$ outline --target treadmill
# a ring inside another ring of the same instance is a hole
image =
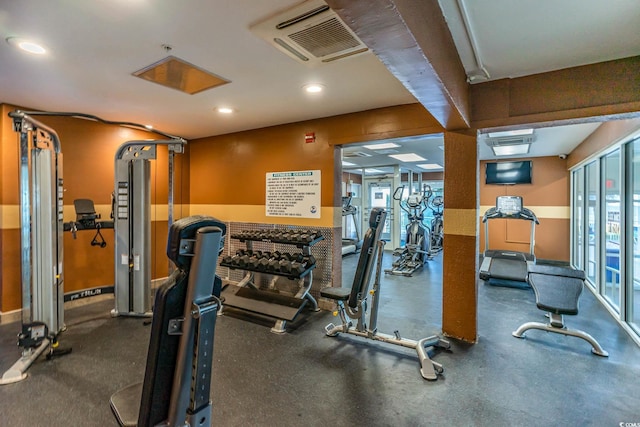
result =
[[[535,244],[535,226],[539,224],[539,220],[532,210],[523,207],[522,196],[497,196],[496,201],[496,206],[487,210],[482,220],[485,225],[485,248],[483,261],[480,267],[479,279],[484,280],[486,284],[497,286],[521,288],[531,288],[527,281],[528,275],[528,262],[535,262],[534,248]],[[513,219],[531,221],[530,246],[528,253],[509,250],[489,250],[489,231],[488,222],[493,219]]]
[[[351,217],[353,221],[355,229],[355,238],[342,237],[342,256],[355,253],[359,250],[362,244],[358,227],[357,212],[357,207],[351,204],[352,198],[352,194],[342,197],[342,218]]]

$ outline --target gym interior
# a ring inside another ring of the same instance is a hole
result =
[[[60,101],[23,70],[47,71],[16,50],[10,33],[0,51],[1,68],[24,74],[24,80],[0,78],[1,249],[0,298],[0,425],[325,425],[637,425],[640,421],[640,272],[638,240],[640,177],[636,152],[640,149],[640,41],[627,54],[499,78],[477,77],[462,60],[455,27],[447,27],[447,2],[356,2],[311,0],[321,14],[331,12],[370,49],[344,61],[378,60],[398,97],[363,108],[334,97],[343,109],[312,110],[299,119],[271,115],[261,122],[222,124],[200,118],[202,129],[190,131],[179,111],[154,117],[154,106],[184,94],[124,75],[152,92],[145,106],[128,109],[103,93],[115,107]],[[440,152],[439,168],[422,169],[410,161],[365,163],[386,145],[417,142]],[[576,127],[582,131],[566,152],[536,151],[545,144],[544,133]],[[309,2],[279,1],[279,8],[262,5],[252,13],[247,25],[293,6],[309,8]],[[295,65],[299,76],[326,65],[306,69],[261,40],[255,41],[278,60]],[[28,29],[27,8],[11,7],[6,13]],[[499,148],[526,146],[526,153],[498,156]],[[162,57],[189,53],[163,44]],[[122,11],[96,19],[96,29]],[[239,74],[211,92],[222,91],[243,75]],[[502,167],[526,168],[526,173],[500,172]],[[174,109],[188,108],[181,98]]]

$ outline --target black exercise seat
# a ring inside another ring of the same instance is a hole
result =
[[[537,329],[581,338],[592,344],[592,353],[605,357],[609,355],[592,336],[580,330],[567,329],[564,323],[563,315],[577,315],[579,298],[583,289],[585,277],[584,271],[563,267],[528,263],[528,281],[535,293],[537,307],[542,310],[548,312],[549,323],[528,322],[520,326],[512,335],[518,338],[524,338],[524,333],[530,329]]]
[[[167,426],[185,425],[185,419],[196,416],[204,422],[189,425],[210,426],[211,403],[209,390],[216,316],[219,305],[220,280],[216,275],[216,261],[223,245],[226,225],[215,218],[203,216],[193,216],[178,220],[170,227],[167,248],[167,255],[177,268],[156,292],[145,373],[143,383],[133,384],[113,394],[110,400],[112,409],[120,425],[125,426],[152,427],[161,424]]]
[[[322,297],[338,301],[347,301],[349,298],[352,289],[346,288],[326,287],[319,292]]]
[[[578,301],[583,289],[583,282],[585,278],[585,273],[581,270],[575,270],[567,268],[554,266],[543,266],[531,264],[529,271],[529,281],[535,293],[537,307],[542,310],[557,314],[578,315]]]

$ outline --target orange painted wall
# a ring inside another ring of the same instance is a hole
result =
[[[64,199],[66,220],[75,219],[73,200],[79,198],[91,198],[104,219],[109,219],[111,199],[114,183],[114,157],[116,149],[125,141],[137,139],[158,139],[155,135],[141,131],[72,118],[39,116],[36,118],[51,127],[58,133],[61,142],[63,157]],[[0,112],[2,116],[0,139],[2,175],[0,201],[5,215],[0,232],[2,255],[2,269],[0,285],[0,311],[10,311],[21,308],[20,283],[20,253],[19,218],[12,218],[19,212],[18,171],[18,134],[12,130],[12,123],[7,114],[16,107],[2,104]],[[78,232],[76,241],[69,232],[64,234],[64,256],[65,292],[113,284],[114,268],[114,234],[112,229],[104,229],[102,233],[107,243],[105,249],[89,246],[95,231]],[[168,190],[168,176],[167,151],[165,147],[159,147],[157,159],[151,163],[151,203],[166,207]],[[168,265],[164,254],[167,234],[166,214],[158,213],[158,221],[152,222],[152,277],[163,277],[167,275]],[[175,157],[175,203],[188,206],[189,196],[188,147],[186,153]],[[175,218],[180,218],[180,211],[178,207]],[[8,226],[11,221],[15,226]]]
[[[569,217],[570,195],[570,186],[569,173],[567,169],[567,161],[556,157],[542,157],[533,159],[532,171],[533,175],[532,184],[510,185],[485,185],[484,178],[486,161],[480,161],[480,208],[495,206],[496,197],[503,195],[523,196],[523,205],[533,210],[539,218],[541,224],[536,227],[535,244],[535,253],[538,258],[550,260],[569,261],[570,245],[570,222]],[[528,252],[529,244],[530,222],[526,221],[504,220],[490,220],[489,225],[489,241],[491,249],[508,249]],[[485,246],[484,224],[480,222],[480,252],[484,251]]]
[[[190,143],[191,204],[265,205],[265,180],[267,172],[321,169],[322,182],[321,199],[322,206],[340,206],[340,199],[334,196],[340,192],[340,177],[334,175],[334,166],[337,157],[332,146],[342,144],[387,138],[395,136],[410,135],[430,130],[441,131],[434,119],[418,103],[283,125],[195,140]],[[315,143],[305,143],[304,136],[306,132],[315,132],[316,139]]]

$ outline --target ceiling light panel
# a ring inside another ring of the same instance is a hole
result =
[[[521,144],[519,145],[493,146],[492,149],[495,155],[498,156],[521,155],[528,154],[530,146],[530,144]]]
[[[194,94],[219,86],[230,83],[230,81],[195,66],[174,56],[170,56],[133,73],[133,75],[152,82],[190,94]]]
[[[393,143],[381,143],[379,144],[363,145],[363,147],[372,150],[378,150],[394,148],[399,147],[400,145]]]
[[[402,162],[412,162],[423,161],[428,160],[414,153],[408,153],[404,154],[399,154],[389,155],[389,157],[391,157]]]
[[[418,164],[417,166],[423,169],[428,170],[439,170],[443,169],[443,166],[439,165],[441,164],[433,163],[428,163],[426,164]]]

